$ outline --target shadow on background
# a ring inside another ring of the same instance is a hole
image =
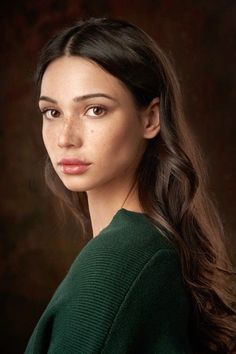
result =
[[[236,203],[236,178],[235,68],[236,50],[234,41],[236,33],[235,23],[236,11],[236,2],[223,0],[205,1],[150,0],[130,2],[128,6],[126,1],[91,1],[57,0],[32,1],[22,0],[1,4],[1,24],[3,36],[1,42],[1,121],[0,132],[1,154],[1,239],[0,246],[1,336],[0,353],[22,354],[32,330],[56,288],[63,278],[73,260],[87,241],[80,238],[80,229],[69,215],[65,223],[60,222],[53,207],[55,204],[44,184],[43,175],[43,167],[45,152],[41,138],[41,117],[38,113],[33,83],[33,74],[40,48],[58,29],[71,24],[82,16],[109,16],[127,19],[147,31],[173,59],[180,79],[185,97],[185,107],[188,121],[205,154],[209,175],[209,188],[219,207],[227,232],[226,242],[234,265],[236,265],[236,241],[233,235],[236,229],[236,221],[234,216]]]

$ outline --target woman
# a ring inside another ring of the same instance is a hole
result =
[[[36,77],[39,93],[39,105],[43,118],[43,139],[48,154],[45,173],[47,183],[62,204],[70,209],[77,218],[85,235],[91,227],[93,236],[74,261],[68,273],[56,291],[34,330],[25,353],[156,353],[160,354],[195,353],[233,353],[235,349],[236,322],[231,280],[230,276],[235,275],[224,247],[222,225],[213,204],[207,196],[205,185],[205,177],[199,152],[184,119],[179,85],[172,67],[165,55],[153,40],[142,30],[126,21],[103,18],[90,18],[60,32],[51,39],[43,50],[39,61]]]

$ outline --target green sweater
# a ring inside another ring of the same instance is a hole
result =
[[[75,259],[65,277],[55,292],[44,312],[38,322],[29,340],[25,353],[40,354],[48,353],[52,354],[95,354],[99,353],[106,354],[191,354],[188,329],[190,308],[190,300],[182,280],[178,255],[177,251],[143,213],[134,212],[121,208],[115,215],[109,225],[102,230],[97,236],[89,241]]]

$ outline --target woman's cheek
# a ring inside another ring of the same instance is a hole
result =
[[[48,136],[48,132],[44,125],[43,124],[42,134],[43,142],[45,147],[48,153],[49,140]]]
[[[129,141],[127,136],[124,131],[119,131],[121,132],[116,131],[115,133],[111,132],[108,136],[101,136],[94,146],[94,150],[98,158],[100,167],[106,167],[111,170],[115,169],[119,169],[121,167],[125,167],[128,162],[129,158]]]
[[[53,159],[53,156],[57,148],[56,144],[57,140],[57,136],[56,131],[50,128],[49,126],[45,125],[42,130],[42,135],[44,144],[50,158]]]

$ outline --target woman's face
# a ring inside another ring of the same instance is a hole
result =
[[[143,136],[142,122],[130,92],[119,80],[105,71],[94,62],[77,56],[63,56],[50,63],[45,72],[42,79],[40,100],[39,101],[40,110],[44,112],[42,133],[45,146],[53,166],[64,185],[71,191],[87,191],[102,187],[118,179],[122,182],[129,176],[133,176],[135,170],[145,149],[147,140]],[[76,165],[59,165],[61,159],[77,159],[91,164],[81,172],[81,168]]]

